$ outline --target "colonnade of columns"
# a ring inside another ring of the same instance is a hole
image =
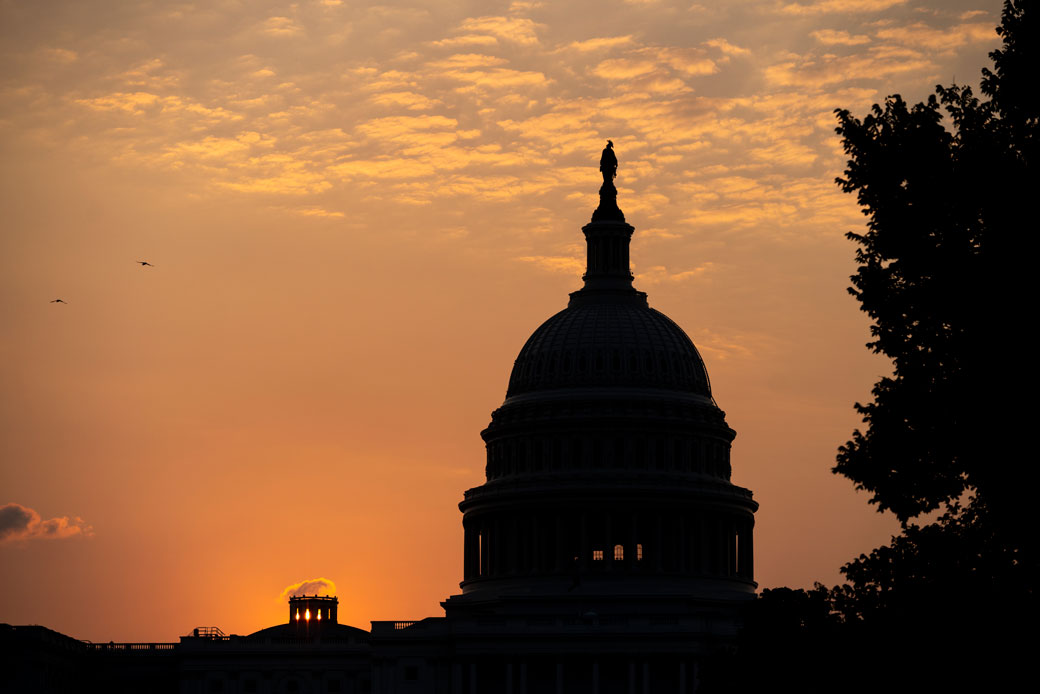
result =
[[[586,276],[591,277],[602,275],[614,275],[631,280],[630,259],[629,255],[631,230],[624,227],[617,227],[617,231],[613,233],[600,233],[588,239],[587,265]]]
[[[578,570],[687,574],[753,580],[753,516],[739,511],[644,509],[628,512],[590,509],[576,511],[563,508],[501,511],[479,514],[471,512],[465,516],[464,580],[539,574],[560,574]]]
[[[722,438],[709,438],[699,434],[663,436],[654,434],[637,435],[590,431],[580,435],[524,435],[488,441],[486,476],[489,480],[516,475],[589,470],[642,470],[711,475],[727,481],[730,477],[730,443]]]

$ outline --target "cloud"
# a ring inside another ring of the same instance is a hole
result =
[[[665,266],[661,265],[649,267],[645,271],[637,273],[635,276],[637,282],[644,284],[650,284],[673,283],[680,282],[701,276],[712,271],[714,263],[708,262],[702,265],[688,270],[678,271],[671,271]]]
[[[0,543],[4,543],[40,539],[62,539],[79,536],[90,538],[93,534],[93,529],[80,518],[65,516],[42,520],[39,512],[16,503],[8,503],[0,508]]]
[[[998,42],[998,37],[992,24],[988,22],[960,24],[946,29],[936,29],[920,23],[899,27],[893,27],[882,29],[877,32],[878,37],[911,46],[928,48],[935,51],[946,52],[970,43],[981,42]]]
[[[766,82],[771,85],[801,87],[809,89],[858,80],[879,80],[906,73],[932,71],[935,67],[934,62],[920,52],[908,46],[885,45],[872,48],[868,52],[846,56],[825,55],[819,56],[812,55],[794,56],[789,60],[770,65],[763,71]]]
[[[303,29],[291,18],[279,16],[274,16],[267,19],[263,24],[262,32],[274,36],[295,36],[303,33]]]
[[[622,58],[603,60],[594,70],[595,74],[605,79],[614,80],[627,80],[653,72],[657,67],[653,62],[646,60],[634,60]]]
[[[748,55],[752,52],[749,49],[738,46],[731,43],[722,37],[706,40],[705,45],[716,48],[727,56],[738,55]]]
[[[308,595],[321,595],[336,596],[336,586],[332,580],[322,577],[297,582],[286,587],[281,591],[280,599],[283,601],[290,597]]]
[[[540,25],[529,19],[516,17],[486,16],[477,18],[471,18],[464,20],[460,28],[465,31],[474,34],[490,35],[500,39],[522,45],[536,45],[539,41],[535,31]]]
[[[820,43],[826,45],[844,45],[849,46],[866,44],[870,42],[869,36],[863,35],[851,35],[848,31],[825,29],[814,31],[809,34]]]
[[[789,3],[781,6],[780,11],[786,14],[799,15],[805,15],[876,12],[898,5],[905,4],[906,0],[823,0],[811,4]]]
[[[75,63],[79,60],[79,56],[76,51],[62,48],[48,48],[43,51],[44,56],[48,59],[56,63],[65,64]]]
[[[585,269],[585,262],[573,256],[523,256],[515,258],[516,260],[534,264],[544,270],[552,272],[557,272],[574,275],[580,275]]]
[[[602,37],[589,39],[582,41],[574,41],[566,47],[583,52],[588,52],[632,44],[632,35],[626,35],[614,37]]]
[[[431,99],[423,95],[410,91],[396,91],[394,92],[385,92],[377,95],[372,98],[372,103],[383,106],[394,107],[402,107],[408,110],[427,110],[443,104],[439,99]]]
[[[121,112],[137,116],[151,114],[171,115],[169,114],[186,115],[212,122],[241,120],[242,116],[221,107],[208,107],[191,100],[186,100],[176,96],[160,96],[154,93],[137,91],[139,92],[116,92],[102,96],[84,99],[76,99],[75,103],[99,112]]]
[[[456,54],[444,59],[431,62],[429,67],[439,70],[486,67],[501,65],[507,62],[505,59],[490,55],[472,54]]]
[[[498,40],[493,36],[477,34],[470,34],[433,41],[429,44],[438,47],[447,47],[452,48],[456,47],[477,45],[484,46],[494,46],[498,44]]]
[[[294,211],[297,213],[304,216],[315,217],[338,218],[342,218],[345,216],[343,212],[327,210],[323,208],[302,208]]]

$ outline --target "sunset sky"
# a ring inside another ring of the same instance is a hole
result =
[[[585,248],[580,230],[596,205],[599,153],[609,137],[619,153],[619,204],[636,230],[632,251],[636,286],[690,335],[706,361],[716,399],[734,430],[733,479],[757,498],[756,577],[761,587],[836,584],[840,565],[886,541],[899,527],[829,469],[859,420],[852,408],[891,367],[866,349],[870,324],[846,290],[855,252],[844,232],[863,229],[865,217],[833,181],[845,168],[833,110],[846,107],[860,116],[890,93],[922,101],[938,82],[975,84],[997,39],[998,0],[611,0],[554,2],[152,1],[0,1],[0,604],[0,623],[37,624],[92,641],[171,641],[203,624],[242,634],[285,621],[284,589],[322,576],[336,583],[341,621],[367,628],[369,620],[436,617],[462,574],[461,492],[483,482],[484,448],[479,434],[504,396],[511,364],[528,336],[579,288]]]

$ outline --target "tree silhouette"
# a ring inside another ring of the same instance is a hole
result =
[[[847,621],[898,644],[922,630],[957,630],[967,635],[930,654],[933,664],[977,663],[980,656],[1003,663],[1017,651],[1011,631],[1035,618],[1035,522],[1030,511],[1036,476],[1033,464],[1013,446],[1033,424],[1015,412],[1025,405],[1004,401],[1014,383],[1029,382],[1027,362],[1016,359],[1015,337],[1028,317],[1015,302],[1025,295],[1032,257],[1027,240],[1037,227],[1031,199],[1039,192],[1036,161],[1040,109],[1036,84],[1038,47],[1036,2],[1006,0],[998,32],[1004,45],[990,54],[995,70],[983,69],[982,100],[964,86],[939,87],[927,101],[910,107],[896,94],[860,121],[845,110],[837,110],[839,134],[849,159],[844,177],[836,180],[845,192],[854,192],[869,219],[866,233],[846,235],[859,245],[850,291],[873,320],[871,349],[892,359],[893,374],[874,385],[872,402],[855,405],[866,426],[839,449],[834,471],[851,479],[882,510],[892,511],[904,526],[900,537],[843,567],[848,584],[832,592],[833,607]],[[936,520],[921,516],[940,509]]]
[[[982,90],[990,100],[979,101],[968,87],[939,87],[927,102],[910,107],[896,94],[861,121],[840,109],[838,130],[849,158],[844,178],[837,179],[845,192],[855,192],[869,220],[867,233],[846,235],[860,245],[851,292],[874,321],[870,348],[893,359],[894,375],[875,384],[873,403],[855,405],[868,427],[839,449],[835,471],[852,479],[883,510],[891,510],[903,522],[957,500],[967,491],[983,503],[1000,505],[1009,476],[992,462],[992,432],[982,432],[991,388],[987,349],[994,294],[993,261],[999,258],[1000,245],[1022,228],[1024,201],[1036,192],[1035,157],[1038,113],[1036,89],[1027,88],[1037,66],[1035,12],[1027,15],[1026,2],[1006,2],[999,32],[1004,38],[1004,48],[991,53],[997,73],[985,69]],[[952,120],[952,131],[945,128],[940,103]]]

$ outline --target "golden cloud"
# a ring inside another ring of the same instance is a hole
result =
[[[725,39],[720,37],[705,41],[704,45],[716,48],[728,56],[741,55],[750,55],[751,50],[737,46],[731,43]]]
[[[885,28],[876,32],[878,37],[911,46],[921,46],[936,51],[947,52],[970,43],[991,42],[995,44],[999,39],[992,24],[987,22],[955,25],[946,29],[937,29],[918,23],[907,26]]]
[[[589,52],[599,50],[614,48],[620,46],[630,45],[633,41],[631,34],[622,36],[593,38],[581,41],[576,41],[567,45],[566,48],[573,49],[582,52]]]
[[[271,16],[261,24],[261,31],[266,34],[273,36],[284,37],[296,36],[303,33],[303,28],[292,19],[288,17],[280,16]]]
[[[498,44],[498,39],[493,36],[478,34],[469,34],[432,41],[430,45],[438,47],[447,47],[451,48],[476,45],[483,46],[494,46]]]
[[[644,284],[678,283],[705,275],[713,270],[715,264],[708,262],[689,270],[671,271],[664,265],[653,266],[635,275],[637,281]]]
[[[843,45],[848,46],[861,45],[870,43],[870,37],[865,35],[852,35],[846,31],[840,30],[822,29],[810,33],[810,35],[820,43],[826,45]]]
[[[876,12],[899,5],[905,4],[906,0],[822,0],[809,4],[791,3],[782,5],[779,9],[785,14],[804,15],[859,13]]]
[[[549,256],[539,255],[537,256],[524,256],[515,258],[515,260],[523,262],[531,263],[546,271],[576,275],[580,275],[585,269],[585,265],[584,261],[576,257],[568,256]]]
[[[443,59],[430,62],[428,67],[439,70],[446,70],[464,68],[488,67],[501,65],[507,62],[504,58],[482,54],[474,54],[456,54]]]
[[[523,45],[534,45],[539,42],[536,31],[540,25],[527,18],[515,17],[487,16],[476,18],[470,18],[463,21],[460,28],[468,33],[490,35],[503,40]]]
[[[877,80],[904,73],[932,71],[935,66],[933,62],[918,51],[908,48],[893,46],[877,46],[867,53],[844,56],[827,55],[817,56],[797,56],[793,59],[766,67],[764,75],[768,84],[808,88],[817,88],[833,84],[861,79]]]
[[[385,92],[372,97],[372,103],[383,106],[398,107],[402,107],[408,110],[427,110],[443,104],[443,102],[437,99],[432,99],[417,93],[410,91],[399,91],[397,92]]]

